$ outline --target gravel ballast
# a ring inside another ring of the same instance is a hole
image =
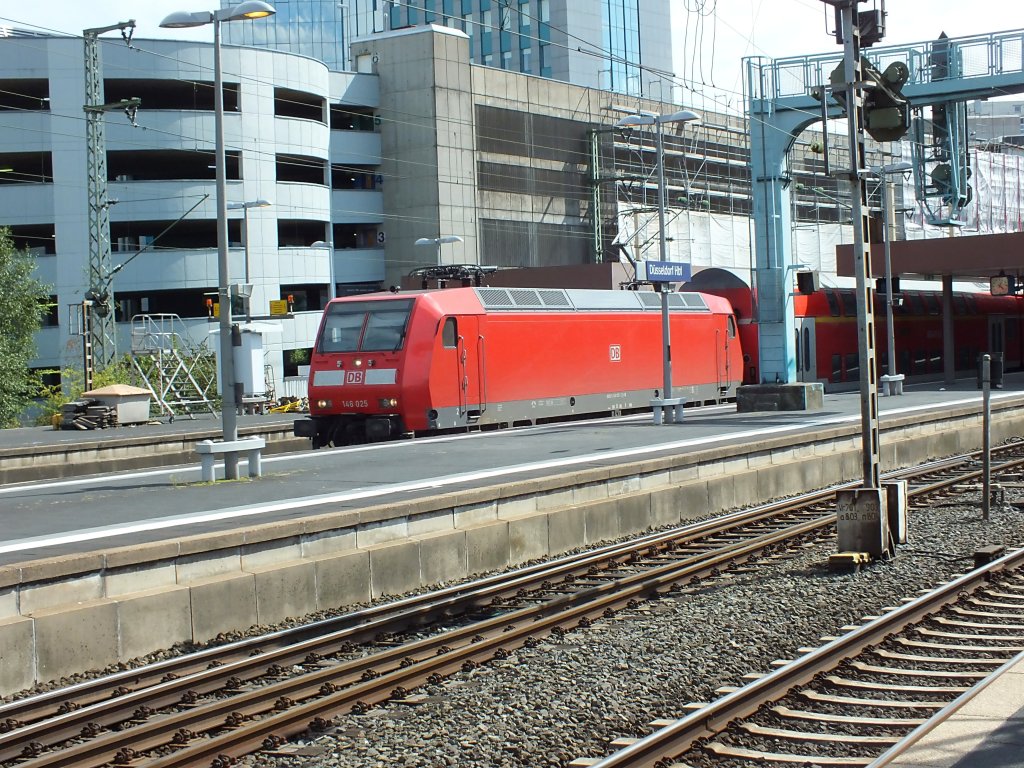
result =
[[[847,574],[828,570],[828,557],[836,551],[833,537],[788,559],[762,562],[756,569],[686,594],[674,594],[559,637],[548,637],[540,645],[417,691],[425,696],[416,704],[384,704],[362,715],[342,714],[333,720],[338,729],[291,746],[304,748],[286,756],[255,754],[238,762],[256,768],[291,766],[318,768],[468,767],[521,768],[564,765],[576,758],[608,755],[612,738],[647,736],[651,720],[684,716],[686,703],[717,699],[716,688],[741,685],[743,674],[769,671],[773,660],[794,658],[799,647],[819,645],[821,636],[839,634],[844,627],[972,568],[974,551],[987,544],[1024,546],[1024,512],[1012,505],[993,507],[990,522],[982,522],[979,493],[931,503],[926,509],[910,511],[909,542],[899,547],[896,557]]]

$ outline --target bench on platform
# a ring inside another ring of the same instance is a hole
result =
[[[883,396],[888,396],[903,395],[904,374],[894,374],[892,375],[884,375],[880,376],[880,381],[883,386]]]
[[[247,454],[249,477],[261,477],[261,451],[265,446],[265,439],[260,437],[252,437],[231,441],[216,441],[206,440],[196,443],[196,451],[200,457],[202,482],[214,482],[216,478],[215,468],[214,464],[216,456],[223,454],[235,454],[243,452]]]
[[[661,399],[652,399],[650,403],[652,407],[655,425],[660,425],[664,423],[683,423],[683,410],[685,402],[685,398],[663,398]]]

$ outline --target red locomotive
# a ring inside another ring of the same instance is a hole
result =
[[[442,290],[368,294],[331,301],[324,313],[311,359],[308,398],[311,418],[295,421],[294,434],[311,438],[315,447],[385,439],[400,435],[458,429],[523,425],[592,414],[619,413],[647,408],[660,393],[663,360],[660,295],[655,292],[465,287]],[[669,295],[673,358],[673,394],[694,404],[732,399],[744,373],[734,312],[727,299],[688,291]]]

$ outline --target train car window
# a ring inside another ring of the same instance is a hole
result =
[[[964,315],[968,314],[967,302],[962,294],[953,294],[953,307],[955,315]]]
[[[825,293],[828,303],[831,316],[836,317],[840,316],[840,307],[839,300],[834,291],[826,291]]]
[[[850,381],[858,381],[860,377],[859,366],[859,357],[858,353],[848,353],[845,357],[845,380]]]
[[[857,315],[856,294],[852,291],[842,291],[841,295],[843,306],[843,314],[848,317],[856,317]]]
[[[938,297],[933,293],[927,293],[923,295],[925,310],[929,315],[941,315],[941,306]]]
[[[341,305],[334,305],[328,309],[329,313],[324,325],[323,332],[320,340],[319,351],[325,353],[352,352],[357,350],[359,338],[365,318],[364,313],[346,312],[335,312],[334,308]]]
[[[410,312],[408,306],[398,306],[376,309],[368,313],[366,325],[360,345],[360,351],[396,351],[401,348],[405,337],[406,327]],[[390,304],[390,302],[379,302],[379,304]]]
[[[330,305],[317,351],[325,353],[396,350],[401,348],[412,306],[412,299],[391,301],[363,301],[339,302]]]
[[[736,338],[737,334],[736,319],[732,316],[728,316],[728,320],[727,335],[730,340]]]
[[[838,354],[833,354],[831,358],[831,365],[832,369],[830,377],[830,381],[836,383],[842,380],[841,356]]]
[[[803,371],[803,352],[801,342],[801,335],[800,328],[796,330],[795,345],[796,359],[795,361],[796,369],[799,373]]]
[[[456,349],[458,336],[457,321],[456,317],[449,317],[445,319],[442,329],[442,344],[444,348]]]
[[[807,372],[811,372],[811,362],[812,358],[811,353],[811,336],[809,327],[803,330],[804,360],[804,370]]]

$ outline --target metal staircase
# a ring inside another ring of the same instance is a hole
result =
[[[148,388],[163,414],[167,414],[172,422],[177,415],[186,415],[193,419],[196,411],[208,411],[215,416],[218,412],[212,395],[216,397],[216,357],[205,345],[192,342],[180,317],[174,314],[143,314],[132,317],[131,348],[131,364],[141,378],[144,387]]]

